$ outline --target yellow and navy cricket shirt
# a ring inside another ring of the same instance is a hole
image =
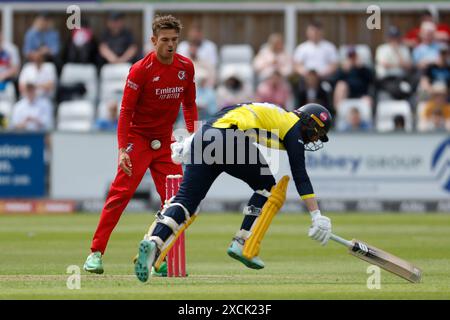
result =
[[[256,142],[267,147],[279,149],[287,151],[293,178],[298,192],[302,199],[306,199],[315,197],[312,185],[305,167],[305,152],[301,132],[301,125],[300,118],[292,112],[289,112],[274,104],[268,103],[246,103],[227,107],[218,112],[212,119],[208,120],[207,124],[215,128],[235,128],[247,132],[251,131],[259,133],[255,135]],[[267,137],[267,139],[261,139],[261,137]],[[265,131],[262,135],[260,131]]]

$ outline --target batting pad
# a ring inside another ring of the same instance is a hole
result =
[[[288,176],[283,176],[279,182],[271,188],[271,194],[263,207],[260,215],[252,229],[250,237],[245,242],[243,250],[243,256],[248,259],[251,259],[259,254],[261,242],[270,225],[272,220],[275,215],[281,208],[285,202],[287,189],[289,178]]]
[[[161,249],[161,252],[154,264],[154,267],[158,270],[161,264],[181,233],[185,231],[192,223],[195,219],[197,215],[198,214],[194,214],[187,220],[181,225],[177,232],[172,234],[166,241],[163,245]]]

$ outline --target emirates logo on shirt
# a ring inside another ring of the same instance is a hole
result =
[[[157,97],[158,96],[159,99],[179,99],[182,92],[183,93],[184,92],[184,88],[182,87],[167,87],[165,88],[159,88],[155,89],[155,93]]]
[[[178,74],[178,78],[181,80],[185,80],[186,78],[186,71],[179,71]]]

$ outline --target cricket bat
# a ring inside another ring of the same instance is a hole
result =
[[[330,238],[331,239],[345,246],[349,249],[349,253],[371,264],[376,265],[385,270],[416,284],[421,281],[422,274],[422,270],[412,264],[411,263],[373,246],[358,240],[354,239],[351,241],[344,239],[336,235],[332,234]]]

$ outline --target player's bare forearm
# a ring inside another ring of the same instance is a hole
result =
[[[308,211],[311,212],[315,211],[319,209],[318,204],[315,198],[307,198],[309,199],[305,199],[304,201]]]

